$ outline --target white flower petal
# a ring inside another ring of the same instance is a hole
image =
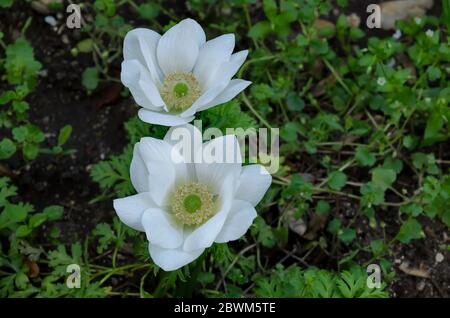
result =
[[[130,167],[130,178],[133,186],[138,193],[145,192],[149,192],[149,181],[148,176],[149,174],[146,166],[140,154],[138,147],[138,143],[136,143],[133,150],[133,155]]]
[[[234,135],[228,135],[216,138],[204,144],[201,150],[200,148],[201,154],[196,154],[196,158],[200,158],[202,162],[195,164],[196,174],[199,182],[208,186],[214,191],[217,187],[220,184],[225,180],[228,175],[232,175],[236,179],[234,180],[237,184],[241,171],[242,159],[238,141]]]
[[[174,151],[176,150],[184,157],[184,162],[189,163],[195,163],[195,155],[199,150],[202,146],[202,134],[198,128],[190,124],[186,124],[181,126],[171,127],[164,137],[164,141],[172,145]]]
[[[245,59],[249,51],[241,51],[231,56],[231,60],[228,62],[223,62],[216,72],[211,76],[212,80],[209,81],[205,87],[207,91],[201,96],[196,101],[189,109],[180,114],[181,117],[193,116],[197,111],[209,108],[224,102],[228,101],[251,83],[249,82],[240,80],[239,82],[230,82],[231,79],[245,60]]]
[[[225,34],[208,41],[201,47],[197,61],[193,71],[194,75],[199,82],[202,87],[207,83],[208,83],[211,76],[222,63],[226,61],[229,61],[234,48],[235,42],[235,38],[234,34]]]
[[[212,107],[218,105],[225,103],[229,101],[239,94],[242,91],[252,83],[249,81],[244,80],[240,79],[235,79],[230,81],[227,87],[216,97],[210,102],[198,108],[196,111],[202,111]]]
[[[207,91],[203,94],[196,100],[192,106],[182,113],[179,115],[182,117],[187,117],[192,116],[196,113],[198,109],[207,104],[211,102],[225,89],[226,85],[225,83],[221,83],[223,84],[219,84],[212,88]]]
[[[126,60],[122,62],[121,80],[124,85],[130,89],[130,91],[138,105],[151,110],[157,110],[164,106],[164,103],[155,85],[150,77],[149,73],[141,63],[137,60]]]
[[[164,248],[178,248],[183,242],[183,226],[176,223],[172,216],[159,208],[150,208],[145,210],[142,216],[142,224],[145,230],[148,241],[152,244]]]
[[[244,50],[239,52],[232,54],[230,60],[222,63],[216,70],[213,75],[205,86],[205,90],[208,90],[217,85],[225,83],[227,86],[231,79],[236,73],[245,61],[248,54],[248,50]]]
[[[164,206],[167,202],[167,197],[170,191],[173,191],[176,182],[184,182],[187,178],[187,173],[186,166],[180,154],[172,151],[172,146],[164,141],[149,137],[143,137],[139,143],[139,151],[141,156],[147,167],[149,174],[149,191],[155,203],[159,206]]]
[[[272,177],[268,171],[261,165],[256,164],[242,167],[242,170],[240,178],[240,184],[236,193],[236,199],[243,200],[249,202],[254,206],[258,204],[265,194],[270,186],[272,181]]]
[[[193,251],[198,249],[210,247],[220,232],[225,222],[230,211],[234,192],[234,178],[232,175],[228,175],[219,186],[220,188],[219,192],[220,210],[211,218],[205,223],[200,226],[187,235],[184,242],[183,250],[188,251]]]
[[[193,120],[194,118],[193,116],[187,117],[180,117],[180,116],[167,113],[152,111],[145,109],[140,109],[138,112],[138,117],[143,121],[147,123],[160,125],[167,126],[176,126],[185,124]]]
[[[123,54],[125,60],[131,60],[135,59],[145,66],[149,72],[154,83],[159,87],[162,83],[163,75],[157,62],[156,53],[157,44],[161,36],[152,30],[141,28],[130,30],[125,37],[124,42]]]
[[[155,207],[155,203],[151,199],[150,193],[146,192],[114,200],[113,203],[114,208],[120,220],[127,225],[132,228],[139,231],[144,231],[141,221],[142,214],[147,208]]]
[[[166,76],[173,73],[178,72],[188,73],[192,71],[198,56],[200,46],[204,44],[206,39],[205,33],[199,24],[195,21],[191,19],[185,19],[171,28],[160,38],[157,49],[157,57],[160,66]]]
[[[243,236],[247,231],[256,217],[257,213],[253,206],[248,202],[239,200],[235,200],[232,205],[230,211],[221,231],[216,238],[214,242],[221,243],[227,243],[225,242],[236,240]]]
[[[199,257],[203,253],[204,249],[188,252],[184,251],[180,248],[174,249],[165,249],[155,245],[149,243],[149,252],[152,259],[155,263],[165,271],[173,271],[178,269],[190,263]]]

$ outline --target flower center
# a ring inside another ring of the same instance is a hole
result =
[[[183,204],[184,202],[184,207],[187,212],[190,213],[195,213],[199,210],[201,209],[202,202],[200,197],[196,194],[192,194],[185,197]]]
[[[200,85],[194,76],[190,73],[174,73],[167,76],[166,77],[162,86],[161,91],[161,95],[168,108],[172,112],[182,112],[188,108],[200,97],[201,93]]]
[[[208,190],[207,186],[197,183],[189,183],[178,187],[175,191],[172,206],[172,211],[178,221],[186,225],[200,225],[210,218],[214,213],[214,208],[213,195]]]

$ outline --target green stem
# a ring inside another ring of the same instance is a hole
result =
[[[246,93],[242,93],[243,99],[243,100],[246,105],[255,116],[256,117],[258,118],[260,122],[270,129],[272,128],[268,122],[256,111],[251,103],[245,94]]]
[[[195,288],[197,286],[198,280],[198,276],[201,271],[204,260],[206,256],[207,252],[204,252],[198,259],[195,264],[193,270],[191,271],[191,275],[188,281],[182,284],[177,288],[175,296],[178,296],[184,298],[191,298]]]
[[[329,62],[328,60],[324,58],[323,60],[326,65],[330,70],[332,72],[336,79],[346,91],[351,97],[353,95],[350,89],[349,88],[342,79],[341,77],[334,68]]]

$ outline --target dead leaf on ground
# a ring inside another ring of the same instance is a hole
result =
[[[307,227],[305,221],[300,217],[298,220],[295,216],[295,209],[288,211],[287,216],[288,226],[290,230],[297,234],[301,236],[303,236],[306,231]]]
[[[119,99],[121,95],[120,94],[122,90],[122,85],[118,83],[113,83],[105,86],[100,89],[95,98],[95,105],[99,108],[110,105],[114,103]]]
[[[6,176],[12,178],[14,178],[18,176],[11,170],[6,166],[1,164],[0,165],[0,176]]]
[[[347,19],[347,21],[350,27],[358,28],[359,27],[361,22],[361,18],[356,14],[354,13],[352,13],[346,17]]]
[[[409,267],[409,264],[406,262],[402,262],[399,267],[400,270],[409,275],[422,278],[429,278],[430,276],[429,271],[424,268],[417,268]]]
[[[321,77],[324,66],[324,64],[321,59],[317,58],[314,62],[312,66],[312,73],[316,78],[320,78]]]
[[[62,6],[62,0],[35,0],[37,1],[32,1],[31,4],[32,9],[41,14],[47,15],[55,11],[58,6]]]
[[[402,53],[400,53],[396,55],[396,59],[401,63],[403,67],[408,69],[411,71],[411,75],[414,77],[418,76],[417,75],[414,65],[408,56]]]
[[[427,10],[433,6],[433,0],[399,0],[395,1],[390,1],[384,2],[380,4],[381,14],[381,27],[386,30],[395,29],[395,22],[399,20],[404,20],[410,18],[416,17],[420,17],[424,16]]]
[[[307,226],[308,231],[302,236],[306,239],[309,240],[313,240],[317,237],[317,233],[324,228],[326,224],[328,219],[328,215],[326,214],[313,214],[313,215]]]
[[[323,95],[326,91],[326,89],[327,87],[335,82],[336,82],[335,76],[333,74],[329,74],[326,78],[323,79],[314,87],[313,92],[314,97],[319,97]]]
[[[29,270],[27,274],[29,278],[34,278],[38,276],[40,272],[40,269],[38,265],[35,261],[33,261],[28,258],[26,258],[25,261],[25,263]]]
[[[319,38],[331,38],[335,33],[335,29],[336,29],[335,25],[331,22],[323,19],[316,19],[313,24],[313,27],[317,30]]]

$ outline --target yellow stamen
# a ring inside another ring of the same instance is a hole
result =
[[[178,187],[175,191],[172,203],[172,211],[176,219],[183,224],[191,226],[202,224],[214,214],[214,208],[213,195],[208,190],[207,186],[197,183],[188,183]]]
[[[163,85],[161,89],[161,95],[169,110],[176,113],[181,112],[189,108],[201,95],[201,91],[200,86],[198,82],[194,76],[190,73],[174,73],[167,76],[164,81]]]

